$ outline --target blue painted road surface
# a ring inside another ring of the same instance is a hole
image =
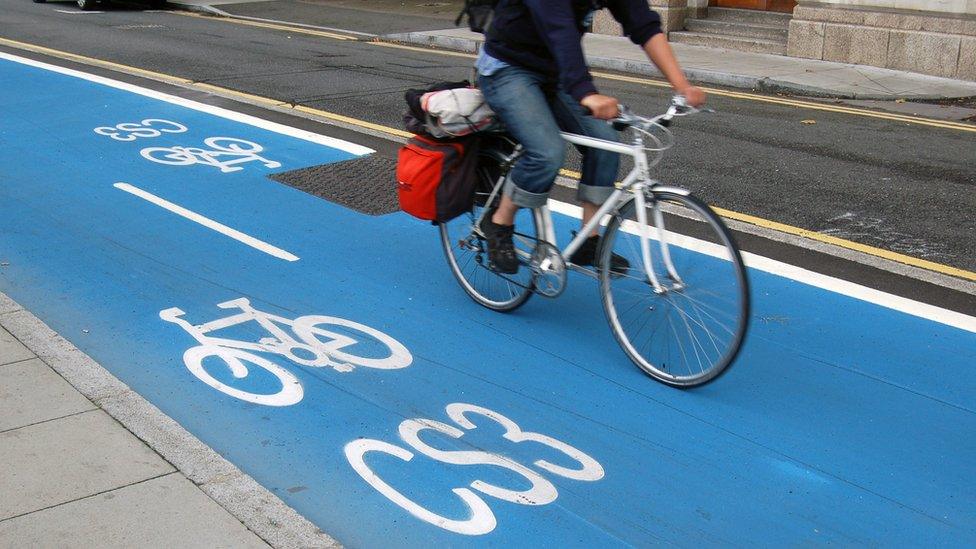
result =
[[[605,324],[595,283],[576,277],[559,300],[534,299],[516,313],[503,316],[475,306],[452,280],[432,228],[401,214],[370,218],[274,182],[268,174],[352,158],[369,151],[198,107],[97,82],[0,57],[0,263],[0,288],[134,389],[325,531],[351,546],[514,545],[595,546],[670,544],[964,546],[976,544],[976,333],[754,269],[754,326],[738,361],[724,378],[703,388],[683,392],[655,383],[631,365]],[[558,233],[565,236],[577,221],[557,215]]]

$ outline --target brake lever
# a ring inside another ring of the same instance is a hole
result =
[[[618,118],[608,121],[611,125],[614,130],[619,132],[626,130],[630,125],[618,119],[628,116],[630,113],[630,109],[623,104],[618,104]]]
[[[683,99],[681,103],[673,103],[666,116],[659,121],[659,124],[664,127],[670,127],[675,117],[682,116],[689,114],[706,113],[715,113],[715,110],[707,107],[693,107],[683,102]]]
[[[672,104],[665,115],[659,119],[658,124],[663,127],[667,128],[670,127],[675,116],[680,116],[681,110],[683,108],[687,108],[683,101],[679,102],[676,100],[681,96],[676,96],[676,98],[672,100]]]

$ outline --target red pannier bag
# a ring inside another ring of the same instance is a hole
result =
[[[476,179],[477,150],[479,141],[477,137],[449,140],[437,140],[415,134],[399,152],[396,171],[398,195],[401,209],[414,217],[437,222],[446,222],[472,209]]]

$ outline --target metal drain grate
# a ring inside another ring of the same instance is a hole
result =
[[[396,161],[373,154],[368,156],[342,162],[311,167],[273,175],[271,179],[362,213],[370,215],[381,215],[399,211],[395,177]]]

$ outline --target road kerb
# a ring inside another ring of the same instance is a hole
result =
[[[222,507],[238,519],[249,529],[274,547],[340,547],[338,543],[216,452],[127,386],[95,361],[45,324],[41,320],[0,292],[0,303],[17,310],[0,315],[0,326],[12,334],[74,387],[189,478]]]

